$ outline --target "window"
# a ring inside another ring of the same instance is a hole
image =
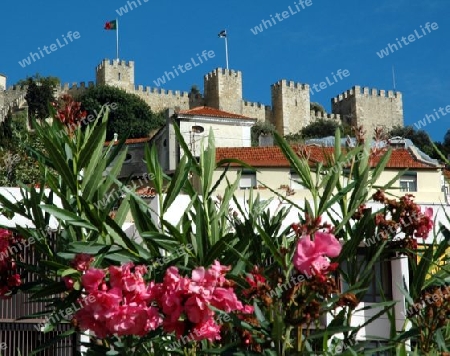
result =
[[[414,172],[410,172],[412,173],[407,173],[400,177],[400,188],[401,192],[417,192],[417,174]]]
[[[388,300],[392,298],[392,285],[391,260],[385,260],[383,261],[377,261],[373,266],[373,277],[370,282],[369,286],[361,302],[383,302],[383,297]],[[371,256],[366,256],[366,249],[362,248],[358,250],[357,260],[361,270],[364,269],[364,265],[371,261]],[[348,284],[341,278],[341,289],[343,293],[348,289]],[[343,270],[347,271],[347,261],[344,261],[340,264]]]
[[[120,82],[121,78],[121,73],[118,73],[118,79]]]
[[[125,163],[130,163],[132,160],[132,155],[130,154],[126,154],[126,156],[124,162]]]
[[[252,171],[243,171],[241,175],[241,176],[239,184],[240,189],[248,189],[252,188],[256,186],[256,173]]]

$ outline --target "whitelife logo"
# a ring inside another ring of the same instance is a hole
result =
[[[215,54],[213,50],[208,50],[210,51],[203,50],[201,57],[197,52],[197,58],[198,62],[192,57],[189,62],[185,63],[184,65],[172,66],[173,71],[165,71],[163,76],[158,78],[152,82],[158,87],[159,87],[169,81],[180,75],[177,69],[183,74],[190,70],[194,67],[197,67],[210,59],[214,58]],[[203,56],[204,60],[201,60]]]
[[[408,35],[408,37],[403,36],[400,40],[396,37],[397,44],[393,44],[389,43],[387,47],[376,53],[380,59],[386,57],[402,48],[403,48],[402,43],[406,46],[418,39],[422,38],[428,34],[433,30],[437,30],[439,27],[436,22],[431,23],[427,22],[424,29],[422,25],[420,27],[422,34],[421,36],[417,29],[415,30],[413,34]]]
[[[67,38],[63,33],[62,39],[56,38],[56,44],[54,43],[48,46],[43,46],[43,48],[38,47],[38,53],[34,52],[30,52],[29,56],[21,61],[18,62],[22,68],[24,68],[29,65],[33,63],[42,58],[44,58],[45,54],[49,55],[50,54],[67,45],[73,42],[81,37],[80,33],[77,31],[71,32],[70,30],[67,34]]]
[[[143,5],[141,2],[141,0],[137,0],[135,1],[127,1],[127,3],[123,6],[118,9],[116,9],[116,13],[120,16],[121,16],[128,13],[130,10],[130,12],[138,7]],[[149,0],[142,0],[145,3],[149,2]]]
[[[312,0],[299,0],[298,3],[294,2],[295,9],[292,8],[292,6],[288,6],[288,10],[283,11],[280,13],[276,13],[274,19],[274,15],[270,15],[270,20],[263,19],[260,25],[254,27],[249,30],[255,35],[262,33],[266,28],[266,30],[284,20],[300,12],[306,8],[312,6]]]

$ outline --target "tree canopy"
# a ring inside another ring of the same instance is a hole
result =
[[[126,92],[121,89],[114,87],[102,85],[89,88],[75,99],[82,102],[83,109],[87,111],[89,115],[96,115],[104,104],[110,107],[106,140],[112,140],[116,132],[119,138],[138,138],[147,137],[152,130],[160,128],[165,122],[163,113],[154,113],[146,102],[137,96]]]
[[[16,84],[22,86],[27,85],[28,87],[25,99],[28,105],[29,121],[30,122],[31,117],[41,120],[45,119],[51,116],[50,108],[55,99],[54,93],[56,88],[60,85],[60,80],[56,77],[49,76],[47,77],[43,77],[37,74],[32,77],[28,77],[24,80],[21,80]]]
[[[259,137],[262,133],[263,135],[272,134],[276,130],[275,126],[269,122],[262,122],[258,121],[251,129],[251,145],[255,147],[259,146]]]
[[[432,157],[436,156],[436,153],[432,145],[432,142],[429,137],[427,133],[423,130],[415,130],[413,126],[407,126],[403,127],[399,126],[394,126],[389,132],[388,137],[394,137],[398,136],[406,139],[410,139],[414,144],[416,146],[421,150],[428,155]]]

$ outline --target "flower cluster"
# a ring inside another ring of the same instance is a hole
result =
[[[81,109],[81,102],[77,102],[73,100],[73,99],[70,95],[65,94],[61,98],[63,105],[62,109],[57,110],[56,118],[58,119],[72,131],[80,122],[82,120],[86,117],[87,113]]]
[[[215,314],[211,306],[227,313],[233,312],[252,313],[254,308],[243,304],[238,300],[233,288],[233,283],[225,278],[225,274],[230,268],[222,265],[217,261],[208,269],[200,267],[192,271],[191,278],[181,276],[176,267],[171,267],[167,270],[162,283],[146,282],[144,276],[148,269],[144,266],[134,266],[131,262],[120,267],[110,266],[107,271],[94,268],[88,268],[81,278],[82,285],[87,293],[89,298],[94,301],[76,313],[75,318],[80,328],[84,330],[88,329],[95,333],[97,337],[104,338],[114,335],[120,336],[127,335],[143,336],[150,331],[162,327],[164,331],[170,333],[174,331],[178,338],[183,335],[191,335],[192,340],[219,340],[221,326],[214,319]],[[80,266],[88,259],[78,258]]]
[[[88,294],[87,298],[95,301],[83,307],[75,314],[75,318],[80,328],[84,330],[91,330],[98,338],[105,338],[115,334],[119,336],[130,335],[142,336],[160,326],[162,320],[156,307],[151,306],[152,296],[149,289],[143,277],[147,270],[144,266],[134,266],[131,262],[120,267],[110,266],[106,272],[100,269],[91,268],[86,271],[81,278],[82,285]]]
[[[383,191],[379,190],[373,195],[373,199],[384,204],[386,208],[381,212],[375,215],[375,220],[378,231],[378,235],[383,240],[396,237],[397,234],[404,233],[404,237],[401,241],[403,248],[415,248],[417,244],[416,238],[421,238],[426,239],[433,227],[433,219],[432,221],[433,212],[433,208],[427,208],[422,212],[421,207],[413,201],[414,195],[407,194],[398,200],[388,199],[385,195]]]
[[[15,260],[15,256],[12,254],[13,246],[20,243],[21,237],[15,237],[11,231],[4,229],[0,229],[0,299],[6,299],[12,296],[14,289],[20,286],[21,282],[20,274],[17,273],[17,268]]]
[[[311,235],[306,235],[303,233],[298,240],[293,261],[295,267],[299,272],[307,275],[312,273],[317,276],[325,278],[325,274],[336,269],[337,265],[330,262],[329,257],[337,257],[341,251],[342,247],[336,237],[330,232],[330,228],[323,231],[316,231],[314,234],[314,240],[311,239]],[[293,226],[294,231],[299,235],[300,229],[297,227]]]
[[[175,332],[178,337],[182,335],[193,335],[194,340],[220,340],[220,326],[214,319],[215,314],[210,307],[214,307],[227,313],[236,312],[248,314],[253,312],[253,308],[239,301],[234,290],[234,283],[225,278],[225,274],[231,269],[216,261],[208,270],[202,267],[193,270],[191,278],[181,277],[176,267],[170,267],[166,272],[163,282],[152,286],[151,290],[164,317],[163,327],[166,332]]]

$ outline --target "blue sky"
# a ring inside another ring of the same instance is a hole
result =
[[[136,84],[155,87],[154,81],[175,66],[188,62],[204,50],[214,50],[215,57],[167,82],[165,89],[188,91],[193,83],[203,88],[203,75],[218,67],[225,67],[224,40],[217,37],[221,30],[228,29],[230,68],[243,72],[244,99],[270,105],[270,85],[282,78],[312,85],[324,81],[339,69],[348,70],[350,74],[312,96],[312,100],[320,102],[330,112],[330,99],[355,85],[388,90],[393,89],[392,66],[395,66],[396,88],[403,93],[405,125],[412,125],[440,108],[450,105],[450,20],[450,0],[385,0],[368,2],[359,0],[311,0],[310,6],[301,7],[300,0],[256,1],[229,0],[225,1],[163,1],[135,0],[137,7],[119,16],[116,11],[129,4],[124,0],[81,0],[70,5],[54,0],[38,1],[24,0],[19,3],[15,1],[4,1],[1,6],[2,14],[0,37],[3,49],[0,58],[0,72],[8,76],[8,85],[35,73],[58,76],[63,82],[95,81],[94,68],[103,58],[115,58],[115,32],[102,29],[106,21],[119,18],[120,59],[136,61]],[[450,114],[424,127],[434,140],[441,140],[449,127]],[[56,43],[57,38],[62,45],[24,68],[18,63],[40,48]],[[415,37],[414,41],[380,58],[377,52],[409,35]],[[270,20],[272,15],[276,24],[255,35],[251,30],[260,25],[262,20]],[[436,22],[438,27],[424,35],[420,26],[425,29],[426,22]],[[65,44],[68,31],[79,31],[79,38]],[[282,11],[289,12],[283,20]]]

